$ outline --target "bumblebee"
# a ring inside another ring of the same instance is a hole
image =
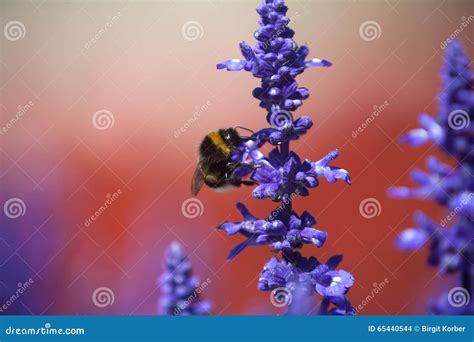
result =
[[[224,191],[232,187],[238,187],[242,185],[252,185],[256,183],[252,181],[243,180],[232,178],[232,173],[243,164],[239,161],[232,161],[231,157],[235,151],[244,140],[239,134],[235,128],[227,128],[211,132],[205,136],[200,145],[199,152],[198,164],[194,173],[191,186],[191,191],[194,196],[198,194],[204,183],[212,189],[218,191]]]

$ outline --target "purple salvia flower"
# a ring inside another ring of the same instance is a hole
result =
[[[292,39],[294,32],[288,25],[290,20],[285,15],[288,10],[283,0],[263,0],[257,11],[260,16],[259,27],[254,36],[258,42],[254,48],[243,41],[239,46],[244,59],[231,59],[218,64],[216,68],[231,71],[245,70],[261,80],[261,85],[253,90],[253,96],[260,101],[260,106],[267,111],[266,119],[269,126],[256,132],[237,149],[232,158],[242,165],[231,175],[236,178],[249,177],[256,185],[252,193],[255,199],[269,199],[280,204],[267,218],[257,218],[240,202],[236,205],[244,220],[238,222],[226,222],[218,227],[230,235],[241,234],[246,239],[231,250],[228,259],[232,259],[250,246],[270,245],[273,251],[281,254],[281,258],[273,257],[265,266],[260,276],[258,288],[263,291],[272,291],[283,287],[291,291],[295,300],[289,307],[289,314],[310,314],[315,311],[311,303],[315,294],[321,296],[320,314],[352,314],[353,310],[345,295],[354,282],[352,275],[336,268],[343,256],[334,256],[325,263],[321,263],[315,257],[305,258],[298,251],[305,245],[312,245],[317,248],[322,247],[327,238],[327,233],[314,227],[317,220],[307,211],[299,215],[292,210],[292,200],[297,196],[309,196],[309,190],[318,186],[321,177],[332,183],[340,179],[350,185],[350,177],[348,171],[329,165],[339,155],[336,149],[317,162],[302,158],[290,149],[290,141],[300,139],[314,124],[309,116],[294,117],[293,113],[309,96],[309,90],[298,85],[295,78],[307,68],[319,66],[328,67],[331,63],[319,58],[307,59],[309,51],[308,46],[300,46]],[[259,150],[265,143],[274,147],[266,157]]]
[[[158,281],[162,294],[159,302],[160,312],[164,315],[208,315],[211,309],[211,304],[207,301],[200,300],[200,293],[204,283],[200,284],[197,278],[192,275],[191,265],[184,253],[183,249],[179,243],[173,241],[166,252],[164,266],[165,272]]]
[[[417,250],[429,242],[430,246],[428,260],[429,265],[438,267],[440,272],[460,274],[460,288],[465,293],[445,293],[439,299],[430,301],[428,306],[433,314],[474,314],[473,296],[474,284],[474,177],[474,83],[474,74],[469,66],[470,63],[459,40],[454,40],[447,46],[442,73],[442,87],[439,97],[439,110],[434,118],[425,113],[421,114],[419,120],[421,128],[413,130],[401,138],[402,142],[417,146],[430,141],[449,156],[455,158],[457,162],[454,168],[442,163],[433,156],[428,157],[426,165],[428,173],[415,168],[411,175],[418,188],[398,187],[389,189],[389,194],[396,198],[415,198],[423,200],[429,199],[446,208],[450,212],[438,223],[433,222],[421,212],[417,212],[415,216],[416,227],[405,230],[398,237],[396,243],[401,250]],[[465,305],[457,305],[455,295],[472,299]]]

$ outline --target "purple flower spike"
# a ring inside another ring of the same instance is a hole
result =
[[[283,0],[263,0],[257,11],[260,16],[259,27],[253,35],[257,42],[254,48],[244,42],[239,44],[243,59],[231,59],[217,65],[218,69],[233,71],[245,70],[261,80],[260,86],[256,87],[252,93],[266,111],[266,119],[269,125],[257,131],[243,141],[232,156],[232,161],[240,164],[231,177],[241,180],[245,177],[247,182],[256,184],[251,196],[256,199],[269,199],[279,204],[267,217],[259,218],[250,213],[243,204],[238,203],[237,207],[243,218],[240,222],[224,222],[218,227],[229,235],[241,234],[245,239],[230,250],[229,261],[251,246],[269,245],[282,258],[274,257],[265,265],[257,286],[261,291],[284,290],[295,300],[289,304],[288,314],[353,314],[353,310],[345,295],[353,283],[353,276],[347,272],[334,269],[343,257],[337,256],[330,258],[326,264],[322,264],[314,257],[304,258],[299,252],[306,244],[320,249],[328,238],[327,232],[315,228],[316,219],[307,211],[300,216],[292,210],[292,201],[298,196],[309,196],[310,190],[318,187],[321,176],[331,183],[340,179],[351,185],[349,174],[346,170],[329,165],[338,155],[338,150],[334,150],[322,159],[316,162],[301,158],[290,149],[290,142],[297,140],[307,133],[314,123],[310,116],[296,117],[294,113],[310,95],[309,90],[297,84],[296,77],[310,67],[330,67],[331,62],[318,58],[308,59],[309,49],[306,45],[299,46],[293,39],[294,31],[288,26],[290,19],[286,16],[287,8]],[[260,151],[266,143],[272,147],[267,156]],[[321,297],[319,308],[314,307],[314,294]]]
[[[416,228],[407,229],[397,236],[396,245],[403,250],[415,250],[429,244],[428,264],[439,267],[440,272],[451,273],[458,273],[460,277],[460,287],[468,297],[473,298],[474,280],[474,177],[474,104],[474,75],[470,68],[470,63],[459,40],[454,40],[447,45],[442,73],[442,89],[439,95],[439,109],[436,116],[432,117],[424,113],[419,116],[420,128],[411,131],[400,140],[415,147],[430,141],[450,157],[455,157],[457,162],[454,168],[444,164],[432,156],[428,157],[426,164],[427,172],[416,169],[411,172],[412,179],[419,186],[415,188],[401,187],[390,188],[388,194],[395,198],[414,198],[433,201],[447,209],[445,216],[436,224],[421,213],[415,214]],[[445,295],[444,300],[430,301],[429,308],[433,314],[474,314],[473,306],[471,305],[458,309],[447,301]]]
[[[325,59],[315,58],[305,61],[310,50],[305,46],[299,46],[292,38],[294,33],[288,26],[290,19],[285,16],[287,9],[283,1],[262,1],[262,5],[257,10],[261,17],[260,22],[260,28],[256,31],[254,37],[258,40],[257,45],[253,48],[244,42],[240,44],[241,53],[245,59],[231,59],[217,65],[217,69],[225,69],[231,71],[245,70],[250,72],[256,77],[262,79],[262,87],[254,89],[254,96],[261,101],[261,106],[268,109],[274,104],[285,110],[294,110],[302,105],[302,100],[309,96],[307,89],[299,87],[294,78],[309,67],[330,67],[331,63]]]
[[[159,304],[160,310],[163,315],[208,315],[211,310],[211,304],[207,301],[203,301],[199,299],[199,295],[202,289],[209,285],[210,279],[200,284],[197,278],[191,276],[191,266],[185,255],[181,245],[174,241],[169,247],[166,253],[165,260],[165,272],[158,281],[162,294]]]

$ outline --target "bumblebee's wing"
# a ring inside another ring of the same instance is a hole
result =
[[[194,173],[191,186],[191,191],[193,196],[196,196],[200,190],[204,183],[204,179],[205,175],[202,169],[200,164],[198,164]]]

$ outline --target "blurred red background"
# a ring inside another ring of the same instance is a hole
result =
[[[223,194],[204,189],[197,198],[203,203],[202,215],[192,219],[182,215],[182,203],[191,197],[190,182],[195,165],[197,145],[206,133],[219,127],[244,126],[255,130],[266,125],[264,112],[250,93],[259,83],[250,74],[216,71],[216,63],[241,56],[237,46],[241,39],[253,44],[252,35],[257,26],[256,1],[214,2],[108,2],[6,1],[0,5],[1,27],[14,20],[24,23],[25,37],[13,41],[1,36],[0,65],[2,125],[6,125],[29,100],[34,104],[1,137],[1,201],[19,197],[26,205],[25,215],[13,220],[1,214],[0,291],[6,299],[16,290],[17,283],[33,278],[35,283],[10,309],[9,313],[60,314],[155,314],[159,291],[155,280],[162,271],[163,252],[173,239],[183,243],[199,277],[213,281],[202,295],[214,303],[213,314],[284,313],[270,304],[269,295],[256,289],[259,272],[272,254],[267,247],[250,248],[232,262],[225,262],[229,248],[241,241],[239,237],[229,237],[214,228],[226,220],[240,220],[234,204],[238,200],[245,202],[253,213],[266,217],[274,203],[250,199],[251,188],[242,188]],[[350,171],[354,185],[322,183],[309,197],[296,199],[295,209],[314,212],[320,228],[329,232],[328,242],[320,249],[305,246],[304,253],[324,260],[333,254],[344,253],[342,268],[353,273],[357,281],[348,296],[355,307],[371,292],[374,284],[389,279],[389,284],[358,314],[425,314],[425,300],[449,285],[449,278],[425,266],[426,252],[401,253],[393,245],[397,232],[412,225],[412,212],[421,208],[436,220],[446,215],[434,205],[413,201],[396,201],[385,196],[388,186],[410,184],[408,171],[422,162],[429,153],[441,154],[430,147],[411,149],[396,142],[401,133],[417,126],[416,118],[419,112],[435,113],[443,42],[474,12],[472,1],[288,1],[296,42],[309,44],[311,57],[323,57],[335,63],[330,69],[309,69],[297,81],[311,90],[311,96],[295,114],[312,116],[315,125],[311,131],[292,146],[302,157],[317,160],[336,147],[342,153],[335,164]],[[97,308],[90,299],[94,289],[105,286],[113,290],[116,298],[112,306]],[[359,204],[368,197],[380,202],[380,215],[368,220],[360,214]],[[106,129],[96,129],[92,116],[100,110],[110,111],[114,124]],[[367,20],[378,23],[380,37],[365,41],[358,30]],[[118,189],[122,194],[88,227],[84,222]],[[354,139],[353,132],[386,100],[389,105]],[[472,25],[458,35],[473,57]],[[197,40],[186,39],[182,26],[191,21],[197,22]]]

